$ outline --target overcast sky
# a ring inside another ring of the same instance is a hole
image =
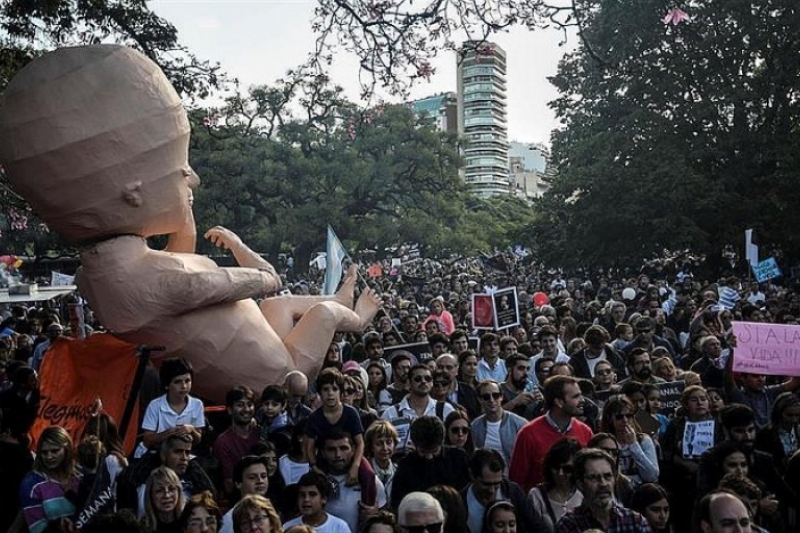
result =
[[[237,78],[246,86],[254,84],[268,84],[279,78],[288,70],[304,62],[314,45],[314,35],[310,28],[315,2],[306,0],[150,0],[149,7],[176,26],[181,41],[200,58],[219,62],[226,73]],[[532,32],[524,28],[515,28],[509,33],[500,35],[493,40],[506,50],[508,57],[508,96],[509,140],[549,143],[550,132],[558,125],[553,113],[546,104],[558,95],[546,78],[556,73],[558,61],[566,50],[575,47],[575,37],[571,38],[565,47],[558,47],[562,36],[557,30],[537,30]],[[434,64],[436,72],[429,82],[422,82],[412,89],[412,98],[419,98],[440,92],[456,90],[456,60],[453,54],[443,52]],[[342,53],[331,68],[331,80],[345,88],[348,98],[359,101],[358,66],[355,57]]]

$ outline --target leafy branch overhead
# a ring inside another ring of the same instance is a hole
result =
[[[134,47],[145,54],[163,69],[179,93],[187,97],[207,97],[221,82],[219,65],[198,58],[179,42],[176,27],[149,10],[144,0],[6,0],[0,4],[0,91],[20,65],[44,51],[60,46],[91,44],[110,41]]]
[[[563,30],[578,23],[573,13],[583,1],[501,0],[318,0],[312,27],[317,35],[316,48],[311,61],[320,71],[325,71],[339,48],[352,52],[358,57],[361,68],[361,83],[365,96],[372,93],[377,85],[386,88],[403,95],[416,80],[429,78],[434,72],[431,62],[441,52],[450,53],[460,48],[463,41],[483,42],[493,34],[504,31],[515,25],[524,25],[530,28],[554,26]]]

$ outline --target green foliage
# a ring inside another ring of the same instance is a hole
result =
[[[755,227],[777,247],[796,257],[800,251],[800,239],[793,230],[800,221],[796,207],[800,194],[797,184],[800,112],[800,13],[794,0],[710,0],[682,4],[692,19],[677,26],[665,26],[661,19],[667,8],[662,0],[622,0],[614,2],[588,0],[579,4],[584,18],[584,45],[563,60],[553,81],[562,95],[551,105],[566,126],[553,134],[553,158],[559,174],[540,206],[542,216],[532,229],[544,259],[566,265],[628,263],[649,257],[665,249],[689,248],[712,256],[729,243],[740,244],[744,227]]]
[[[457,173],[460,161],[456,137],[437,131],[430,121],[416,117],[406,106],[386,104],[363,112],[342,97],[340,88],[328,87],[326,79],[314,78],[301,82],[285,82],[276,87],[254,87],[247,96],[232,96],[222,110],[198,112],[192,116],[196,124],[217,120],[218,126],[209,124],[195,128],[190,154],[192,164],[203,182],[195,195],[195,215],[200,229],[224,223],[256,249],[272,255],[287,247],[294,247],[301,266],[314,250],[323,250],[327,224],[332,225],[351,251],[370,248],[379,251],[406,243],[418,243],[425,253],[438,254],[460,251],[477,244],[474,238],[454,237],[468,216],[464,208],[465,188]],[[285,106],[296,98],[302,104],[297,108]]]

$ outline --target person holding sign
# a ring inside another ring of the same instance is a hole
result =
[[[673,419],[669,423],[662,441],[662,453],[665,464],[671,467],[667,471],[669,478],[665,480],[675,496],[674,504],[678,508],[691,508],[695,499],[698,472],[700,459],[703,453],[712,448],[717,440],[715,421],[710,412],[708,395],[703,387],[696,385],[685,388],[680,399],[684,414]],[[677,530],[688,530],[688,523],[682,523],[682,527]],[[677,521],[689,517],[676,516]]]

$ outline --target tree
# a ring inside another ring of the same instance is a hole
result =
[[[796,151],[800,121],[800,57],[795,53],[800,42],[800,12],[791,0],[749,1],[745,0],[686,3],[691,20],[669,27],[659,17],[665,3],[654,0],[596,2],[585,13],[584,37],[590,44],[565,57],[553,82],[562,94],[552,105],[565,126],[553,134],[553,159],[559,173],[542,204],[542,220],[533,227],[543,254],[552,261],[568,264],[609,264],[639,260],[668,249],[690,248],[717,258],[727,243],[740,243],[745,227],[755,226],[793,257],[800,253],[800,240],[792,230],[800,220],[795,206],[800,198],[794,179],[800,167]]]
[[[248,94],[231,97],[223,109],[193,114],[193,120],[206,126],[194,130],[190,158],[203,183],[196,193],[195,210],[199,228],[223,223],[241,235],[245,241],[273,257],[284,247],[295,246],[296,265],[305,265],[312,251],[323,249],[327,224],[332,225],[353,251],[369,248],[379,251],[406,243],[418,243],[426,254],[462,251],[467,240],[453,237],[464,217],[465,186],[457,174],[460,163],[457,139],[452,135],[437,131],[430,119],[417,117],[404,105],[383,105],[364,111],[343,98],[340,88],[330,86],[326,77],[293,77],[272,87],[253,87]]]
[[[315,52],[311,61],[321,72],[330,64],[337,50],[342,47],[359,57],[364,93],[369,94],[379,85],[404,94],[416,80],[430,77],[434,71],[430,62],[441,51],[453,51],[461,47],[461,42],[470,41],[477,46],[492,35],[518,24],[532,28],[554,26],[564,30],[579,23],[575,13],[583,2],[579,0],[491,0],[480,2],[460,0],[318,0],[313,28],[318,35]]]

